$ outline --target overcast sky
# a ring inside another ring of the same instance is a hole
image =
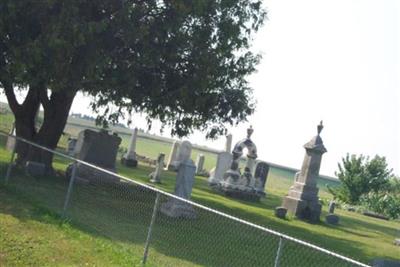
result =
[[[268,11],[268,19],[263,27],[255,37],[254,50],[263,53],[263,58],[258,68],[258,73],[249,78],[258,102],[257,110],[249,121],[231,130],[234,142],[245,137],[247,127],[251,124],[255,130],[253,140],[258,147],[260,159],[300,169],[304,154],[303,145],[316,134],[316,125],[323,119],[325,127],[321,134],[328,152],[324,155],[321,170],[321,174],[332,175],[337,168],[337,162],[347,153],[386,156],[390,166],[400,175],[400,40],[400,0],[338,0],[334,1],[316,0],[265,0],[265,5]],[[194,143],[211,145],[215,148],[224,148],[224,138],[211,142],[204,139],[202,133],[196,133],[187,139]],[[74,102],[72,112],[89,113],[88,100],[80,95]],[[145,120],[135,116],[137,126],[145,128]],[[156,126],[152,132],[157,132]]]
[[[321,174],[334,175],[338,161],[347,153],[386,156],[391,167],[399,174],[400,154],[400,50],[400,6],[398,0],[338,0],[334,1],[312,0],[265,0],[265,5],[268,11],[268,19],[255,38],[254,49],[262,53],[263,57],[257,73],[249,79],[258,103],[257,110],[247,123],[231,130],[235,142],[245,137],[247,127],[252,123],[254,130],[253,139],[259,149],[259,158],[300,169],[304,154],[303,145],[316,134],[316,126],[320,120],[324,121],[325,127],[321,135],[328,151],[324,156],[321,168]],[[204,140],[202,133],[196,133],[188,139],[195,143],[211,145],[222,149],[224,145],[224,137],[212,142]],[[72,108],[76,112],[82,110],[82,101],[76,100]],[[144,127],[145,121],[136,116],[136,122],[139,127]],[[152,132],[157,132],[156,126]]]

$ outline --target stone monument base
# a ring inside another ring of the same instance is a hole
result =
[[[131,159],[123,157],[121,159],[121,164],[122,164],[128,167],[137,167],[138,163],[139,162],[135,159]]]
[[[120,183],[120,179],[116,176],[88,166],[84,165],[78,165],[77,168],[76,173],[76,177],[81,180],[85,180],[90,184],[113,184]],[[66,172],[66,174],[67,178],[71,178],[73,168],[73,164],[71,164],[67,167]],[[117,172],[114,170],[107,170],[113,172]]]
[[[161,207],[160,211],[164,214],[170,217],[175,218],[181,218],[196,219],[197,215],[192,205],[189,204],[184,202],[177,199],[172,198],[167,202],[162,204]]]
[[[315,201],[311,201],[293,198],[289,196],[288,196],[284,198],[282,206],[288,209],[288,211],[292,213],[297,217],[301,219],[307,220],[311,222],[319,222],[321,213],[322,205],[319,203]]]
[[[238,199],[255,202],[260,201],[261,198],[266,196],[266,194],[267,193],[256,190],[252,187],[242,185],[238,186],[232,186],[223,182],[222,183],[218,183],[216,184],[210,185],[213,190],[220,193],[225,195],[226,196]]]

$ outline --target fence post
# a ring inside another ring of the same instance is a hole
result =
[[[65,200],[62,214],[62,218],[65,218],[66,216],[66,210],[67,210],[70,199],[71,194],[72,192],[74,180],[75,180],[76,176],[77,164],[79,164],[75,161],[73,164],[71,175],[67,192]]]
[[[283,239],[280,235],[279,243],[276,256],[275,261],[274,267],[279,267],[279,263],[281,252],[282,247],[283,243]]]
[[[8,166],[5,178],[5,184],[7,185],[9,181],[9,178],[11,173],[12,167],[14,160],[16,149],[17,144],[17,140],[14,141],[16,141],[13,148],[11,156],[10,162]]]
[[[148,253],[151,237],[153,227],[156,217],[158,209],[159,203],[160,194],[161,193],[157,192],[154,205],[153,210],[151,221],[149,227],[145,245],[142,263],[144,266],[147,260]]]

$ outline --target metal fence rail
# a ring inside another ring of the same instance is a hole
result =
[[[143,255],[142,263],[150,262],[158,266],[167,265],[179,265],[184,266],[193,264],[211,266],[369,266],[362,263],[312,244],[188,200],[180,198],[167,192],[128,178],[26,140],[0,132],[3,139],[16,138],[17,142],[21,142],[53,154],[54,161],[63,166],[69,165],[69,179],[59,174],[34,179],[17,168],[13,168],[15,149],[11,152],[10,162],[5,172],[4,183],[44,206],[77,224],[89,227],[97,233],[122,243],[129,244],[132,252]],[[172,200],[189,207],[196,213],[196,219],[171,218],[160,213],[160,206]],[[92,177],[90,183],[82,179],[77,174],[77,168],[86,170]]]

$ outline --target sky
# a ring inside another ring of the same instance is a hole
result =
[[[264,5],[268,12],[268,19],[263,27],[254,37],[253,50],[261,53],[263,58],[258,67],[258,72],[249,78],[250,85],[254,90],[254,96],[258,103],[256,111],[249,121],[229,130],[233,135],[234,143],[245,137],[248,126],[252,125],[254,129],[253,140],[257,146],[259,159],[295,168],[300,168],[304,157],[303,145],[316,135],[316,126],[322,119],[325,126],[321,136],[328,151],[323,157],[320,174],[334,176],[337,164],[346,153],[385,156],[390,167],[394,168],[396,175],[400,173],[400,0],[338,0],[334,1],[318,0],[265,0]],[[224,149],[225,137],[213,141],[205,140],[204,133],[196,132],[187,138],[193,143]],[[85,96],[78,95],[73,104],[71,112],[90,114],[89,101]],[[145,121],[140,115],[134,115],[134,126],[145,128]],[[160,134],[156,122],[150,132]]]

